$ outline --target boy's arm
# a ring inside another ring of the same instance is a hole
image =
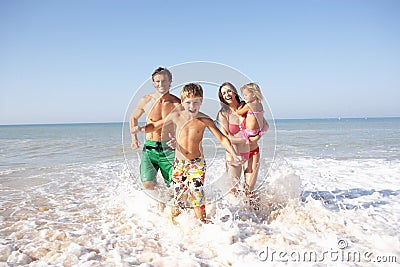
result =
[[[137,134],[135,133],[142,132],[152,132],[157,130],[161,128],[165,125],[167,125],[171,123],[173,123],[173,119],[169,118],[171,117],[166,117],[169,119],[167,121],[166,118],[165,118],[155,122],[148,123],[144,126],[137,126],[132,128],[131,132]]]
[[[131,127],[131,133],[136,135],[139,132],[152,132],[161,128],[164,124],[165,119],[163,119],[156,122],[147,123],[145,126],[137,126]]]
[[[208,118],[204,120],[204,122],[210,131],[219,141],[226,149],[232,156],[236,161],[240,161],[237,156],[237,152],[234,147],[231,143],[229,139],[224,135],[222,133],[216,126],[213,121],[209,118]]]

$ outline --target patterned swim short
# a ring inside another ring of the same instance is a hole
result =
[[[175,159],[172,168],[172,180],[173,184],[175,205],[177,205],[182,208],[193,207],[199,207],[203,210],[205,208],[204,201],[204,191],[203,187],[204,183],[206,168],[206,164],[203,157],[191,160],[187,160]]]

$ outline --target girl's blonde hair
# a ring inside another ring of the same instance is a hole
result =
[[[260,101],[264,100],[259,86],[255,83],[249,83],[244,85],[241,88],[242,94],[243,92],[243,90],[247,90],[254,94],[255,97]]]

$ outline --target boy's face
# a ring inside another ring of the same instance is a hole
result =
[[[167,74],[156,74],[153,78],[153,84],[156,89],[156,91],[162,94],[164,94],[168,92],[170,88],[171,84],[172,81],[169,78]]]
[[[187,97],[182,101],[182,105],[186,112],[188,112],[191,117],[195,117],[198,113],[202,104],[202,98],[200,97]]]

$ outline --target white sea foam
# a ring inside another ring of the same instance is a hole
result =
[[[151,198],[134,183],[134,179],[123,162],[105,162],[67,166],[63,169],[52,169],[41,175],[46,182],[18,190],[11,194],[2,195],[0,253],[0,260],[14,264],[28,264],[32,266],[61,265],[97,266],[102,265],[121,266],[138,265],[149,262],[152,266],[242,266],[246,265],[261,266],[265,263],[261,252],[266,250],[291,252],[314,251],[320,255],[325,251],[338,250],[338,241],[346,241],[350,251],[370,252],[374,255],[393,255],[400,259],[399,247],[399,198],[400,188],[399,179],[392,179],[400,176],[400,162],[388,162],[377,160],[349,160],[343,161],[324,159],[286,159],[287,163],[277,162],[266,182],[259,190],[259,210],[252,210],[247,201],[228,194],[222,199],[207,205],[208,218],[214,223],[204,225],[194,219],[192,210],[185,211],[176,218],[176,226],[171,220],[169,205],[163,210],[157,201]],[[210,179],[221,176],[216,172]]]

